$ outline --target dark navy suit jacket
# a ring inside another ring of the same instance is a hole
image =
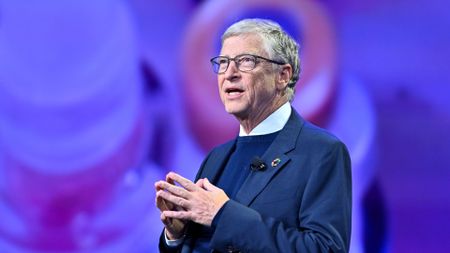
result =
[[[290,117],[287,123],[262,157],[267,167],[262,171],[252,171],[233,200],[229,200],[223,208],[211,240],[211,252],[280,252],[284,253],[295,252],[348,252],[350,242],[351,220],[351,164],[347,149],[344,144],[331,134],[303,120],[293,109]],[[218,176],[226,164],[235,144],[234,140],[213,149],[202,164],[196,178],[207,178],[212,182],[216,182]],[[190,253],[195,239],[195,233],[198,229],[198,224],[190,222],[184,243],[176,249],[166,248],[163,235],[160,239],[160,251]]]

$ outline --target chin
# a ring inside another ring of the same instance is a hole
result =
[[[239,114],[239,111],[238,111],[234,109],[231,109],[227,108],[225,109],[227,113],[234,115]]]
[[[240,106],[233,105],[227,104],[229,105],[225,105],[225,108],[226,112],[231,113],[229,114],[233,114],[238,113],[242,111],[242,108],[238,107]]]
[[[245,110],[227,110],[228,113],[239,119],[241,119],[245,118],[246,112]]]

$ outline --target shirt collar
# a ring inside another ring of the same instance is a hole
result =
[[[242,125],[240,125],[240,129],[239,136],[246,136],[263,135],[272,133],[276,132],[280,130],[284,127],[288,120],[291,114],[292,109],[289,102],[287,102],[271,114],[254,128],[249,134],[246,133]]]

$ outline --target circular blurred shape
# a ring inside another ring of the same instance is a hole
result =
[[[237,122],[225,112],[218,94],[216,77],[212,70],[208,60],[219,52],[218,37],[223,33],[227,26],[240,19],[256,17],[261,18],[271,18],[289,27],[288,32],[304,47],[301,57],[305,62],[297,88],[296,97],[293,104],[305,118],[316,122],[326,119],[336,87],[335,77],[336,73],[335,38],[327,15],[321,5],[312,1],[278,0],[248,0],[244,1],[210,1],[205,3],[194,17],[187,29],[182,59],[183,73],[184,95],[189,127],[201,147],[206,150],[235,136],[238,130]]]
[[[123,142],[132,130],[142,104],[141,80],[138,71],[137,55],[131,19],[119,1],[100,1],[93,4],[87,1],[77,4],[75,0],[57,4],[52,1],[25,3],[21,1],[8,1],[2,3],[2,27],[0,35],[0,148],[16,159],[38,170],[52,174],[61,174],[85,169],[103,160]]]
[[[148,146],[149,130],[147,115],[144,111],[142,80],[133,22],[123,2],[116,0],[54,2],[55,1],[3,1],[1,6],[0,57],[0,216],[6,215],[10,220],[0,222],[0,251],[15,252],[75,252],[121,241],[134,232],[131,227],[124,226],[117,217],[96,228],[93,222],[106,213],[113,215],[118,209],[111,206],[124,205],[135,220],[136,227],[140,218],[148,217],[140,210],[148,208],[153,199],[143,198],[127,206],[129,196],[120,196],[122,182],[131,170],[145,159]],[[87,235],[81,237],[79,227]]]
[[[364,243],[363,236],[366,230],[371,230],[366,227],[366,223],[363,211],[363,200],[368,188],[371,184],[375,177],[377,157],[377,145],[376,141],[377,123],[375,109],[369,94],[359,80],[351,76],[347,76],[341,79],[339,92],[336,98],[335,109],[333,114],[329,121],[327,128],[341,139],[347,146],[350,153],[352,165],[352,197],[353,201],[352,210],[352,235],[350,248],[350,252],[357,253],[364,252]]]

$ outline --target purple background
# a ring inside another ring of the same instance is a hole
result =
[[[166,171],[175,170],[192,179],[206,151],[198,134],[193,133],[188,119],[194,116],[187,108],[189,94],[206,85],[215,87],[215,83],[186,86],[186,43],[192,24],[201,13],[214,13],[212,1],[177,0],[155,1],[142,0],[118,1],[70,1],[54,4],[50,1],[25,1],[1,0],[0,5],[0,132],[0,252],[145,252],[154,252],[161,227],[154,201],[153,182],[164,177]],[[450,186],[450,63],[450,27],[449,2],[436,0],[398,1],[323,0],[313,2],[321,7],[332,28],[336,58],[335,79],[355,79],[369,104],[370,120],[374,138],[364,156],[368,169],[362,168],[362,176],[353,177],[357,184],[368,172],[370,181],[364,204],[372,213],[361,226],[373,238],[381,238],[380,246],[384,252],[442,252],[450,249]],[[301,33],[301,28],[289,25],[293,21],[276,11],[248,9],[245,13],[236,13],[241,1],[231,1],[228,18],[258,14],[277,19],[293,33]],[[348,130],[359,125],[367,117],[350,117],[361,113],[361,108],[347,106],[345,126]],[[334,96],[351,102],[361,99],[344,93],[345,81],[337,81]],[[210,59],[190,58],[189,64],[200,65]],[[80,131],[89,135],[85,142],[75,137]],[[320,113],[330,118],[337,113],[332,110]],[[215,143],[221,143],[220,137],[207,135]],[[112,121],[100,121],[99,115]],[[231,21],[223,20],[223,28]],[[308,58],[302,65],[308,67]],[[207,75],[195,72],[189,75]],[[210,35],[218,39],[219,33]],[[18,128],[14,132],[9,124]]]

